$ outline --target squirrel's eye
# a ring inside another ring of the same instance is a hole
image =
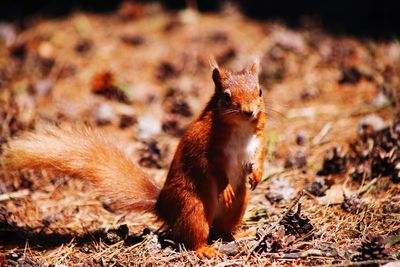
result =
[[[259,97],[263,96],[262,95],[262,89],[259,89]]]
[[[231,96],[228,92],[224,92],[223,97],[225,102],[229,104],[231,103]]]

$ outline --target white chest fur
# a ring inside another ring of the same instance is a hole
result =
[[[259,144],[259,141],[254,132],[254,128],[249,125],[235,128],[232,133],[230,138],[224,151],[228,161],[227,175],[228,175],[229,182],[235,191],[240,183],[243,183],[245,178],[246,178],[245,167],[247,163],[254,160],[254,155],[257,148]]]

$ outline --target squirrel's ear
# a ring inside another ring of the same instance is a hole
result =
[[[256,57],[253,61],[253,62],[250,68],[250,72],[254,75],[258,75],[260,67],[260,61],[258,57]]]
[[[226,79],[226,74],[224,70],[220,69],[218,66],[213,69],[212,76],[216,89],[222,90],[222,81],[225,77]]]

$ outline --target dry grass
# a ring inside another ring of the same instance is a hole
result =
[[[26,56],[12,56],[12,48],[0,43],[0,73],[8,73],[0,84],[1,143],[26,128],[39,127],[44,122],[75,122],[93,125],[114,136],[139,163],[149,137],[156,140],[162,157],[153,157],[159,167],[146,170],[161,182],[165,175],[180,134],[170,135],[156,126],[155,134],[147,131],[149,126],[160,125],[172,117],[178,124],[172,127],[183,128],[196,115],[184,115],[179,109],[172,112],[166,96],[172,87],[182,94],[192,113],[197,115],[213,91],[207,56],[214,54],[224,66],[235,68],[243,64],[254,54],[260,55],[263,69],[261,79],[265,89],[269,119],[266,134],[269,148],[265,179],[251,195],[250,204],[240,231],[276,226],[298,193],[303,191],[304,186],[315,179],[327,149],[341,145],[345,147],[356,134],[360,122],[366,115],[375,114],[386,124],[390,124],[397,111],[388,101],[397,101],[393,93],[400,89],[400,45],[395,40],[382,42],[347,36],[334,36],[316,27],[292,29],[279,22],[256,22],[243,17],[235,9],[229,8],[219,14],[200,14],[186,10],[172,15],[151,5],[146,8],[143,17],[127,21],[115,14],[106,15],[75,13],[64,18],[42,19],[17,33],[16,44],[26,48]],[[302,215],[309,218],[314,228],[311,232],[297,237],[282,248],[261,254],[255,253],[256,236],[245,237],[230,245],[217,240],[212,244],[221,251],[221,258],[200,261],[196,256],[168,239],[168,234],[156,232],[161,226],[150,215],[114,214],[106,209],[106,204],[87,184],[49,173],[25,171],[20,173],[1,173],[0,218],[0,263],[53,266],[130,266],[189,265],[220,266],[350,265],[362,241],[371,234],[383,236],[390,254],[382,259],[362,263],[379,265],[399,258],[400,213],[398,209],[384,210],[388,203],[398,201],[400,185],[382,177],[368,187],[352,180],[348,173],[324,177],[330,184],[341,185],[352,192],[364,188],[359,196],[368,207],[354,214],[342,209],[340,204],[321,204],[319,198],[307,192],[300,198]],[[115,76],[115,84],[127,94],[130,104],[120,103],[92,94],[91,85],[94,75],[110,70]],[[292,157],[300,150],[306,151],[307,164],[300,168],[284,168],[285,160]],[[284,180],[282,192],[293,192],[277,202],[267,200],[275,181]],[[338,82],[348,66],[355,66],[365,77],[346,83]],[[129,227],[128,238],[110,239],[110,230],[124,224]],[[74,48],[81,40],[89,40],[93,46],[85,53],[77,53]],[[125,36],[140,36],[145,44],[130,45],[120,39]],[[50,80],[49,92],[43,93],[37,83]],[[295,142],[299,132],[305,134],[305,145],[299,146]],[[119,127],[123,115],[134,121],[127,127]],[[48,72],[40,69],[47,59],[55,62]],[[385,87],[385,103],[376,102]],[[150,116],[152,121],[142,124],[141,120]]]

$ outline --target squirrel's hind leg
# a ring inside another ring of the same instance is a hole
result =
[[[192,198],[192,199],[184,201],[182,209],[179,214],[175,222],[173,223],[172,228],[173,235],[175,240],[184,244],[187,249],[194,250],[197,256],[202,259],[205,258],[212,258],[219,255],[218,251],[211,247],[207,246],[207,241],[209,236],[210,228],[206,215],[204,206],[201,200],[195,197]]]

